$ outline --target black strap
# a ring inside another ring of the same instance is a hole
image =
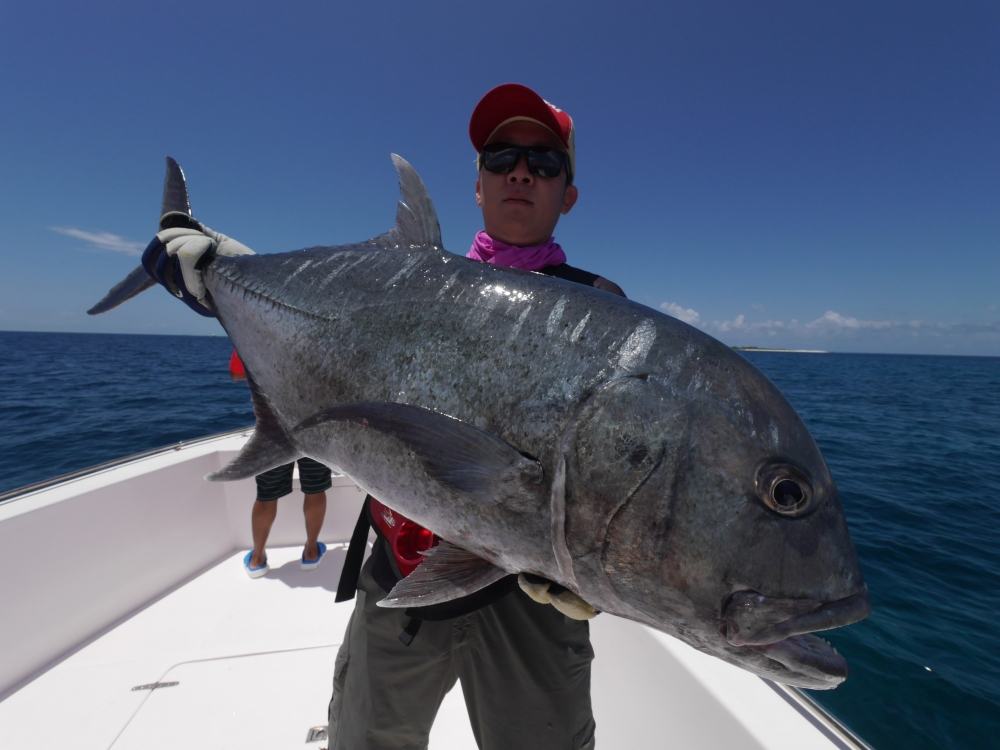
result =
[[[509,575],[480,590],[461,598],[443,602],[439,604],[416,607],[410,607],[404,610],[406,615],[430,621],[449,620],[466,614],[491,604],[508,595],[518,588],[516,575]]]
[[[596,274],[563,263],[555,266],[549,266],[539,269],[539,272],[548,275],[583,284],[589,286],[594,286],[595,281],[600,277]]]
[[[423,620],[416,617],[410,617],[398,637],[401,643],[406,646],[409,646],[419,631]]]
[[[344,562],[336,596],[335,602],[347,601],[354,598],[367,545],[367,541],[371,525],[368,513],[368,498],[366,497],[353,533]]]

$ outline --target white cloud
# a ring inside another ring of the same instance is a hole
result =
[[[820,317],[808,322],[803,323],[794,318],[787,321],[772,319],[752,322],[747,320],[746,314],[738,314],[732,320],[713,321],[707,324],[706,328],[722,333],[740,332],[776,334],[783,333],[802,335],[834,334],[841,331],[882,330],[896,328],[927,329],[928,325],[920,320],[900,321],[876,320],[864,320],[829,310]]]
[[[768,319],[761,321],[750,321],[745,313],[741,313],[728,320],[702,321],[699,313],[692,308],[686,308],[674,302],[662,302],[659,308],[666,313],[685,322],[718,334],[733,333],[765,334],[769,336],[780,334],[802,335],[811,334],[829,334],[844,330],[881,329],[897,327],[926,328],[927,324],[920,321],[895,322],[891,321],[869,321],[843,315],[835,311],[828,311],[815,320],[803,324],[797,317],[789,320]],[[752,305],[756,310],[760,305]]]
[[[794,348],[827,348],[837,351],[849,346],[859,351],[919,351],[949,353],[960,353],[963,349],[970,352],[997,355],[1000,351],[1000,321],[969,323],[930,321],[918,319],[864,319],[834,310],[828,310],[815,319],[796,318],[755,320],[752,314],[740,313],[727,320],[706,320],[695,310],[670,301],[660,303],[659,309],[672,316],[698,327],[725,342],[734,345],[759,345]]]
[[[143,243],[130,241],[118,235],[108,232],[92,232],[70,227],[50,227],[54,232],[81,240],[96,248],[118,252],[133,256],[140,255],[144,246]]]
[[[789,322],[778,320],[769,320],[754,322],[748,322],[746,316],[741,313],[731,320],[719,321],[713,321],[706,326],[722,333],[735,331],[764,332],[770,335],[795,329],[799,326],[798,321],[794,319]]]
[[[721,332],[727,332],[735,330],[745,330],[745,315],[739,313],[732,321],[715,321],[710,325]]]
[[[696,325],[700,319],[700,314],[695,310],[691,308],[686,308],[674,302],[662,302],[660,308],[669,315],[691,325]]]
[[[842,315],[829,309],[820,317],[806,324],[805,327],[810,329],[817,328],[844,329],[858,330],[863,329],[885,329],[900,325],[905,325],[893,321],[879,320],[861,320],[857,318]]]

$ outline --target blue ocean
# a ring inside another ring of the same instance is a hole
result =
[[[836,480],[871,593],[873,612],[868,620],[828,636],[851,664],[851,676],[839,689],[812,695],[875,748],[1000,748],[1000,628],[993,616],[1000,613],[1000,358],[746,352],[745,356],[772,379],[802,416],[821,447]],[[226,338],[0,332],[0,492],[129,454],[253,423],[246,385],[229,380],[229,344]]]

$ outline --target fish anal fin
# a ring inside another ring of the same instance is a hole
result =
[[[302,455],[289,438],[266,395],[261,391],[248,373],[247,380],[250,387],[252,400],[256,421],[254,433],[237,456],[221,470],[210,474],[206,478],[212,481],[227,481],[247,478],[261,473],[267,470],[293,461]]]

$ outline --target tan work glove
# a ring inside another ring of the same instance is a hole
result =
[[[160,231],[156,236],[164,246],[166,255],[177,260],[186,290],[205,308],[211,309],[206,297],[206,291],[202,278],[201,262],[206,253],[227,256],[254,254],[252,250],[238,241],[217,232],[201,224],[199,229],[184,227],[169,228]]]
[[[532,574],[522,573],[518,575],[518,583],[523,592],[533,600],[541,604],[550,604],[566,616],[576,620],[589,620],[598,614],[597,610],[579,596],[560,585],[549,580]]]

